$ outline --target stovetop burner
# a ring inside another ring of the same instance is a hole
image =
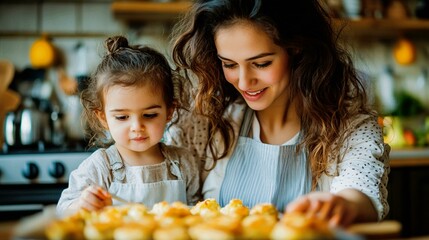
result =
[[[87,143],[79,142],[78,142],[64,144],[63,146],[39,146],[3,147],[3,150],[0,154],[0,185],[5,184],[46,184],[67,183],[70,173],[79,166],[79,164],[89,156],[95,150],[85,147]]]

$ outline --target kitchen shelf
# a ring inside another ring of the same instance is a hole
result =
[[[363,18],[358,20],[334,19],[333,23],[335,27],[343,28],[345,36],[358,37],[373,37],[390,38],[405,35],[421,36],[428,37],[429,35],[429,20],[417,19],[413,18],[407,19],[377,19]],[[153,2],[138,0],[117,0],[112,3],[111,8],[112,12],[118,19],[133,23],[141,24],[148,21],[156,21],[173,22],[178,20],[180,16],[188,10],[192,1]]]
[[[2,31],[4,32],[0,32],[0,38],[5,37],[19,37],[26,38],[30,37],[34,38],[39,37],[43,34],[47,34],[49,37],[56,38],[104,38],[110,36],[110,34],[109,33],[99,32],[90,32],[86,33],[78,32],[47,32],[33,31],[29,32],[27,31],[23,32],[13,31]]]
[[[392,168],[409,167],[418,167],[429,166],[429,148],[412,148],[408,149],[395,149],[391,150],[390,155],[390,164]]]
[[[111,10],[117,18],[129,22],[157,21],[177,21],[180,15],[184,14],[191,5],[191,1],[169,2],[165,2],[159,3],[155,2],[135,1],[122,1],[118,0],[113,2],[111,6]]]
[[[338,28],[344,27],[344,33],[346,36],[359,37],[368,37],[389,38],[401,36],[405,35],[408,36],[412,36],[429,37],[429,20],[417,19],[412,18],[408,19],[364,19],[355,20],[335,19],[334,22],[334,26]]]

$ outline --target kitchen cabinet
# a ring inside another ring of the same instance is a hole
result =
[[[402,237],[409,238],[407,237],[424,236],[429,235],[429,173],[429,150],[423,149],[415,151],[410,150],[406,151],[393,151],[391,155],[391,171],[389,177],[388,189],[389,193],[388,198],[390,209],[387,219],[398,220],[402,225]]]

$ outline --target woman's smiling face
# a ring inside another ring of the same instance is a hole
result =
[[[219,59],[222,63],[223,70],[226,80],[236,88],[244,98],[251,109],[256,110],[264,110],[272,107],[276,105],[284,106],[287,98],[286,91],[289,81],[290,74],[289,69],[289,58],[286,51],[282,48],[274,43],[272,39],[263,31],[247,22],[242,21],[218,29],[215,35],[215,43]]]

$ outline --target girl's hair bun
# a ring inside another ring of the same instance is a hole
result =
[[[122,48],[129,48],[128,41],[125,37],[121,36],[115,36],[113,37],[109,37],[105,42],[105,47],[106,47],[109,54],[113,53],[117,51]]]

